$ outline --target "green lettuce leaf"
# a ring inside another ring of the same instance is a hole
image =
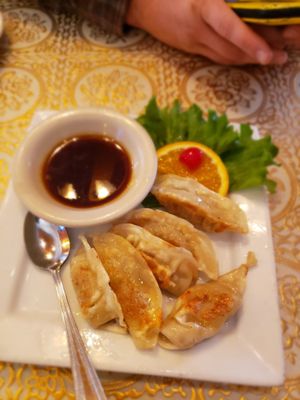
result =
[[[148,131],[157,149],[167,144],[184,140],[199,142],[213,149],[221,158],[228,170],[230,182],[230,191],[234,191],[264,185],[267,187],[270,192],[274,192],[276,188],[276,183],[268,178],[268,167],[271,165],[277,165],[274,160],[278,152],[278,148],[274,144],[269,135],[257,140],[253,138],[253,130],[249,124],[242,124],[238,129],[230,124],[226,115],[217,115],[216,111],[209,110],[206,119],[201,109],[195,104],[186,110],[183,110],[177,99],[170,108],[159,108],[155,98],[152,98],[148,104],[143,115],[136,120]]]

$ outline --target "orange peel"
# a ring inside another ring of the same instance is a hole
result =
[[[220,157],[210,148],[198,142],[185,141],[168,144],[162,147],[157,150],[158,162],[158,172],[162,174],[174,174],[195,179],[202,184],[212,190],[224,196],[228,193],[229,185],[229,176],[226,167]],[[202,153],[202,157],[198,167],[192,170],[180,160],[180,155],[186,148],[198,148]]]

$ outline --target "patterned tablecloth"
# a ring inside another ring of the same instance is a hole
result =
[[[0,195],[3,199],[10,177],[13,155],[26,134],[26,130],[36,110],[45,109],[55,110],[85,106],[109,105],[125,114],[138,115],[154,93],[161,105],[167,105],[178,97],[186,107],[195,102],[205,110],[210,108],[227,113],[230,119],[236,122],[245,121],[258,125],[262,133],[269,132],[280,149],[279,160],[282,168],[273,168],[271,174],[278,184],[278,191],[270,199],[284,343],[286,370],[286,381],[281,387],[266,388],[233,386],[142,376],[106,374],[105,387],[109,399],[169,398],[174,399],[241,399],[246,400],[289,399],[300,399],[300,246],[300,203],[298,198],[300,169],[300,53],[292,53],[288,64],[282,67],[248,67],[234,68],[215,65],[200,57],[190,56],[164,46],[142,32],[133,30],[124,39],[108,38],[87,22],[72,15],[46,13],[32,0],[1,0],[0,8],[4,16],[4,34],[0,42]],[[0,399],[59,399],[74,398],[71,373],[68,369],[50,368],[0,362]]]

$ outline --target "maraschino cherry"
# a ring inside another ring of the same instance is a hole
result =
[[[203,153],[199,148],[195,147],[190,147],[185,149],[180,153],[179,158],[180,162],[187,166],[191,171],[197,169],[201,164],[203,160]]]

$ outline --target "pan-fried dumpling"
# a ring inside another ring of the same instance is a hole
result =
[[[157,343],[160,328],[162,319],[162,295],[155,278],[142,256],[127,240],[118,235],[109,232],[104,234],[98,235],[93,237],[93,244],[110,278],[110,284],[116,295],[121,306],[126,324],[131,335],[137,347],[143,349],[149,349],[154,347]]]
[[[97,255],[96,250],[90,247],[86,239],[83,236],[81,239],[83,244],[72,259],[70,266],[71,277],[74,289],[83,315],[94,328],[98,327],[112,320],[118,319],[119,325],[125,327],[122,310],[115,294],[109,285],[109,277]]]
[[[229,231],[241,233],[248,233],[248,226],[246,216],[239,206],[228,197],[224,197],[212,191],[193,179],[170,174],[158,175],[152,190],[153,194],[157,199],[166,209],[174,214],[186,219],[191,222],[196,226],[208,232],[216,232]]]
[[[242,299],[246,284],[246,277],[248,268],[256,263],[255,257],[253,253],[248,253],[247,264],[243,264],[238,268],[218,278],[218,280],[196,285],[190,288],[177,299],[173,309],[170,314],[163,323],[161,330],[160,345],[168,349],[185,349],[189,348],[205,339],[215,335],[221,328],[227,319],[235,313],[241,305]]]
[[[141,226],[154,235],[176,246],[185,248],[191,252],[198,263],[198,269],[211,279],[216,279],[218,276],[218,264],[212,242],[206,234],[200,231],[187,221],[170,213],[161,210],[157,210],[146,208],[141,208],[133,211],[127,215],[126,220],[131,223]]]
[[[186,289],[194,284],[198,276],[198,269],[197,262],[189,251],[181,247],[176,247],[165,241],[153,235],[142,227],[128,223],[113,226],[112,232],[122,236],[126,239],[138,250],[139,250],[147,262],[158,282],[160,287],[175,295],[183,293]]]

